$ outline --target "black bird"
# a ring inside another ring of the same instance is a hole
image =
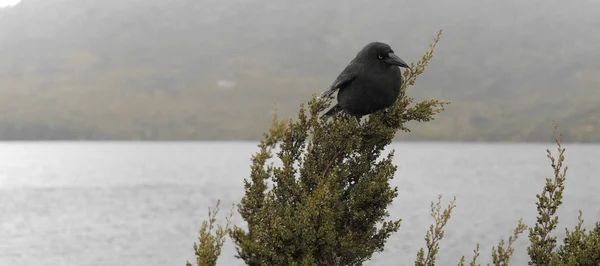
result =
[[[389,45],[381,42],[371,42],[365,46],[339,75],[330,87],[321,94],[320,98],[328,97],[339,89],[337,96],[337,104],[326,112],[324,116],[330,116],[342,110],[346,113],[356,117],[358,122],[361,117],[392,106],[395,102],[399,94],[402,83],[400,67],[408,68],[408,66],[403,60],[394,54],[394,52]]]

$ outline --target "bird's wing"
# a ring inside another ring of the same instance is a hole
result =
[[[356,78],[358,73],[359,73],[359,64],[352,62],[343,70],[329,88],[323,92],[322,93],[319,98],[323,98],[328,97],[332,94],[338,89],[341,89],[346,85]]]

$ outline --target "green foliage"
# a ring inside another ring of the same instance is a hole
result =
[[[561,142],[562,133],[559,133],[555,122],[553,122],[554,127],[555,141],[557,145],[558,156],[554,157],[551,152],[547,150],[549,160],[555,177],[546,179],[546,184],[541,194],[536,195],[538,202],[536,203],[538,212],[537,222],[533,228],[529,232],[530,245],[527,249],[530,258],[529,265],[546,265],[557,266],[580,265],[600,265],[600,224],[598,221],[594,229],[586,233],[586,229],[582,228],[583,222],[581,210],[578,218],[579,222],[572,232],[566,229],[566,236],[563,241],[563,245],[557,248],[557,238],[549,235],[557,226],[558,222],[558,218],[555,214],[558,208],[562,203],[562,193],[564,189],[564,183],[566,179],[567,166],[563,165],[565,148],[562,147]]]
[[[443,228],[447,223],[451,216],[452,210],[456,207],[455,203],[456,197],[452,200],[447,208],[441,211],[441,200],[442,196],[440,195],[438,199],[437,203],[431,202],[431,215],[435,221],[435,225],[431,225],[425,237],[426,244],[427,248],[427,252],[426,256],[423,248],[420,249],[417,255],[417,259],[415,262],[415,266],[435,266],[435,257],[439,250],[439,241],[443,238],[444,234]]]
[[[514,230],[512,235],[509,237],[508,242],[506,249],[504,247],[504,241],[505,240],[501,239],[497,247],[492,247],[492,261],[495,266],[507,266],[509,262],[511,256],[514,251],[512,244],[517,240],[519,235],[528,228],[522,221],[522,219],[520,219],[517,226]]]
[[[564,182],[566,178],[566,173],[568,166],[563,168],[564,154],[565,149],[561,147],[560,137],[555,138],[558,148],[558,159],[557,161],[550,151],[551,150],[547,150],[547,156],[550,160],[554,173],[554,179],[547,178],[542,194],[536,195],[538,202],[536,202],[538,213],[537,222],[533,228],[529,230],[529,238],[531,243],[527,250],[531,260],[528,265],[551,265],[552,257],[556,255],[552,252],[556,246],[556,237],[550,236],[550,232],[555,229],[558,223],[558,217],[554,216],[558,208],[562,203],[562,193],[564,189]],[[557,134],[556,123],[554,133]]]
[[[535,225],[529,229],[529,237],[530,245],[527,249],[530,258],[529,265],[550,266],[569,266],[576,265],[585,266],[600,265],[600,222],[596,223],[595,228],[589,232],[582,228],[583,222],[581,210],[578,218],[579,222],[572,232],[566,229],[566,236],[563,241],[563,245],[557,247],[557,238],[550,234],[558,226],[558,218],[555,214],[562,203],[562,195],[568,167],[564,165],[565,151],[561,144],[562,133],[558,131],[557,124],[553,121],[555,140],[557,146],[558,156],[556,157],[547,149],[547,156],[550,160],[554,178],[547,178],[542,193],[535,196],[539,199],[536,203],[538,214]],[[509,260],[514,250],[511,245],[527,227],[521,220],[509,238],[507,248],[503,247],[504,241],[500,240],[499,246],[492,248],[492,259],[494,265],[509,265]],[[479,246],[478,244],[472,260],[469,265],[474,266],[479,265],[476,261],[479,254]],[[463,266],[466,260],[463,255],[458,265]]]
[[[556,250],[558,257],[563,264],[564,265],[600,265],[600,222],[597,222],[594,229],[587,233],[585,228],[582,228],[583,221],[582,216],[581,210],[578,219],[579,222],[572,232],[566,229],[566,236],[564,239],[564,244]]]
[[[199,244],[194,243],[193,249],[194,249],[196,257],[196,262],[198,266],[215,266],[219,256],[226,237],[230,229],[230,221],[233,214],[233,205],[229,216],[226,220],[225,228],[218,224],[215,230],[216,215],[217,215],[219,211],[220,200],[219,199],[214,210],[208,209],[208,221],[203,221],[200,231]],[[191,262],[187,262],[185,266],[192,266]],[[213,229],[215,229],[213,236]]]
[[[394,176],[397,167],[392,164],[393,151],[381,158],[383,149],[390,143],[398,130],[408,131],[404,124],[410,121],[431,121],[447,102],[435,100],[424,101],[411,106],[413,99],[405,95],[406,85],[413,85],[418,75],[422,73],[433,54],[433,50],[440,37],[439,33],[430,49],[419,62],[411,64],[410,70],[405,71],[403,77],[406,82],[395,105],[387,110],[372,114],[366,123],[359,125],[351,116],[339,115],[330,119],[318,115],[330,105],[329,100],[317,99],[314,94],[306,109],[303,104],[296,120],[274,120],[269,132],[260,143],[260,151],[253,156],[250,178],[245,180],[245,192],[238,209],[241,216],[247,223],[249,229],[234,227],[231,235],[238,248],[238,256],[249,265],[360,265],[371,257],[373,253],[382,251],[387,238],[399,229],[401,220],[385,220],[389,215],[386,209],[397,195],[397,188],[390,186],[389,182]],[[275,148],[279,150],[276,154],[282,165],[267,164]]]
[[[521,218],[518,223],[517,227],[514,229],[513,234],[509,237],[507,245],[505,249],[504,244],[505,244],[504,239],[500,239],[498,246],[493,246],[491,254],[492,254],[492,261],[494,266],[505,266],[509,265],[510,258],[514,252],[513,243],[517,240],[519,235],[527,229],[527,225],[524,224]],[[468,266],[478,266],[481,265],[477,263],[477,259],[480,255],[479,250],[479,244],[477,244],[473,257]],[[466,257],[462,256],[459,262],[458,266],[464,266],[465,258]],[[489,263],[486,265],[490,265]]]
[[[441,30],[429,50],[418,63],[411,63],[410,68],[403,73],[404,84],[396,104],[386,110],[372,114],[361,126],[353,117],[341,114],[329,119],[318,115],[329,106],[329,101],[318,99],[313,95],[306,108],[302,103],[296,120],[280,120],[274,115],[271,127],[259,144],[259,150],[252,158],[250,177],[244,180],[245,193],[238,207],[241,217],[247,224],[247,230],[236,226],[229,228],[229,218],[225,227],[218,227],[213,236],[212,231],[216,213],[209,210],[209,222],[204,222],[199,236],[200,246],[194,245],[198,265],[215,265],[227,232],[237,246],[237,256],[250,265],[361,265],[375,253],[383,251],[387,239],[400,228],[401,219],[389,220],[387,209],[397,195],[397,188],[389,185],[397,168],[392,163],[394,151],[382,156],[382,152],[399,131],[410,132],[405,123],[431,121],[448,102],[436,100],[427,100],[413,104],[413,99],[405,95],[407,86],[412,85],[428,64],[440,36]],[[561,144],[561,134],[553,122],[558,154],[555,158],[551,152],[547,151],[555,177],[548,178],[542,192],[536,196],[538,216],[534,227],[529,227],[520,220],[506,242],[503,238],[491,249],[492,265],[508,265],[514,251],[513,244],[524,231],[529,228],[529,265],[561,266],[574,265],[600,265],[600,221],[589,232],[584,228],[581,211],[578,225],[572,230],[567,230],[562,246],[557,246],[557,238],[550,234],[558,225],[557,209],[562,203],[567,168],[564,164],[564,149]],[[440,242],[445,234],[444,227],[448,223],[455,206],[455,198],[442,210],[440,195],[437,202],[431,202],[431,215],[434,221],[425,235],[425,247],[418,250],[415,266],[435,266]],[[479,248],[478,244],[468,265],[478,266]],[[467,259],[463,256],[457,265],[464,266]]]

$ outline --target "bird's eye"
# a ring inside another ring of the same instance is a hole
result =
[[[383,57],[382,55],[378,55],[378,57],[380,60],[384,58]]]

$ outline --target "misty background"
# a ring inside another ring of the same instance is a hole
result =
[[[490,248],[511,233],[519,219],[532,226],[536,221],[536,196],[552,173],[545,152],[553,143],[504,143],[509,141],[552,142],[552,120],[557,120],[564,142],[600,142],[600,0],[559,1],[555,0],[392,0],[302,1],[280,0],[21,0],[0,0],[0,265],[183,265],[185,260],[194,261],[193,245],[209,208],[220,199],[223,207],[217,221],[221,223],[230,205],[240,202],[257,142],[270,125],[275,101],[281,118],[295,118],[300,104],[326,89],[362,47],[372,41],[386,41],[405,62],[419,61],[440,29],[444,32],[426,71],[406,93],[417,100],[436,98],[452,102],[434,121],[409,125],[411,133],[397,133],[397,141],[388,148],[399,151],[393,161],[399,168],[390,184],[399,188],[399,196],[389,208],[392,219],[403,218],[401,230],[390,237],[383,252],[364,265],[391,266],[412,264],[430,223],[429,202],[442,193],[445,201],[456,195],[458,203],[441,244],[438,261],[456,263],[481,243],[481,261],[490,261]],[[569,143],[565,157],[569,172],[556,235],[560,239],[577,224],[578,211],[583,210],[586,228],[600,219],[599,143]],[[218,265],[240,265],[233,242],[227,239]],[[527,235],[520,235],[511,264],[527,265]],[[31,142],[18,140],[84,140],[80,142]],[[239,215],[233,215],[234,225],[245,226]],[[109,140],[150,140],[158,142],[121,142]],[[208,140],[193,142],[168,142],[181,140]],[[464,143],[494,141],[503,143]]]
[[[552,119],[558,120],[568,141],[600,141],[600,32],[600,1],[514,0],[466,0],[444,1],[425,0],[341,1],[241,0],[23,0],[17,5],[0,9],[0,140],[257,140],[269,126],[275,101],[281,117],[294,117],[301,103],[325,89],[364,45],[372,41],[387,41],[406,62],[419,61],[440,28],[444,33],[429,66],[407,93],[417,99],[437,98],[453,102],[434,122],[411,126],[412,132],[399,134],[397,139],[471,141],[551,141]]]

